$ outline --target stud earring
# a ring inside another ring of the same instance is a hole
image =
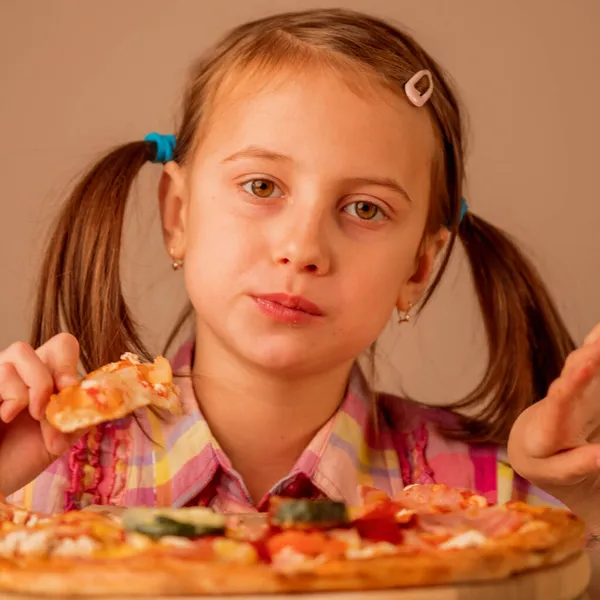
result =
[[[400,310],[399,312],[398,323],[400,324],[410,322],[411,318],[410,312],[412,308],[412,302],[409,301],[407,309],[403,314],[400,314]]]
[[[180,270],[183,266],[184,262],[183,263],[183,259],[177,258],[172,260],[172,268],[175,272],[176,271]]]

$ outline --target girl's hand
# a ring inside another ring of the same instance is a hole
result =
[[[546,398],[528,408],[519,416],[512,429],[508,445],[509,459],[514,469],[521,475],[562,502],[587,522],[591,531],[600,532],[600,323],[586,339],[583,346],[569,356],[560,377],[551,385]]]
[[[45,410],[51,394],[77,382],[77,367],[79,356],[79,346],[77,340],[69,334],[58,334],[36,350],[27,344],[19,342],[0,352],[0,492],[7,495],[27,484],[70,447],[83,432],[67,436],[54,429],[45,420]]]

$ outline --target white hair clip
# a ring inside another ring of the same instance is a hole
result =
[[[430,98],[433,92],[433,81],[431,73],[429,70],[420,70],[411,77],[404,87],[406,94],[411,103],[417,107],[422,107]],[[416,87],[417,83],[424,77],[428,78],[429,86],[422,94]]]

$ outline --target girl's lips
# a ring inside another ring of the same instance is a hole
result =
[[[265,295],[253,296],[253,299],[260,310],[265,314],[281,322],[296,324],[308,323],[324,315],[319,307],[304,298],[282,294],[263,294]]]

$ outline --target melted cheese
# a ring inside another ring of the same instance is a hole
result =
[[[80,382],[80,386],[82,390],[92,389],[99,386],[101,382],[95,379],[91,378],[92,379],[87,379]]]
[[[470,530],[457,535],[451,538],[438,547],[443,550],[468,548],[480,546],[487,542],[487,538],[482,534],[475,530]]]
[[[94,553],[94,551],[98,549],[100,545],[96,540],[84,535],[74,539],[67,538],[60,541],[52,551],[53,556],[75,557],[82,556],[89,556]]]
[[[139,358],[136,354],[130,352],[126,352],[120,356],[120,360],[123,361],[127,361],[132,363],[133,364],[141,364],[141,362]]]
[[[533,521],[529,521],[522,525],[518,531],[520,533],[527,533],[532,531],[536,531],[541,529],[545,529],[549,528],[549,524],[543,521],[535,520],[531,520]]]
[[[24,524],[27,522],[29,515],[28,511],[24,509],[14,508],[12,520],[15,524],[19,525]],[[36,515],[31,515],[32,519]]]
[[[408,523],[416,513],[415,510],[403,508],[395,513],[395,518],[396,522],[401,523]]]
[[[50,546],[50,534],[49,530],[29,531],[25,529],[19,529],[10,532],[0,540],[0,556],[15,556],[19,555],[30,556],[39,556],[47,554]]]
[[[238,564],[245,564],[249,565],[258,562],[258,555],[255,549],[251,544],[223,538],[217,538],[213,543],[213,549],[218,558],[226,562],[230,562]]]
[[[357,530],[355,529],[337,529],[329,532],[329,536],[334,539],[338,540],[346,544],[349,549],[359,549],[362,545],[362,540]]]
[[[181,548],[194,548],[194,543],[186,538],[174,536],[165,536],[159,539],[159,543],[167,546]]]
[[[325,557],[319,556],[315,558],[311,558],[303,554],[297,552],[287,545],[279,552],[272,556],[272,565],[275,570],[284,573],[294,573],[312,569],[314,567],[326,561]]]
[[[386,555],[392,555],[397,553],[397,547],[393,544],[386,542],[376,542],[378,543],[368,544],[361,548],[349,548],[345,554],[346,558],[352,560],[372,558],[374,557]]]
[[[143,550],[148,548],[154,544],[151,539],[146,536],[136,532],[128,532],[126,537],[126,541],[127,545],[136,550]]]

